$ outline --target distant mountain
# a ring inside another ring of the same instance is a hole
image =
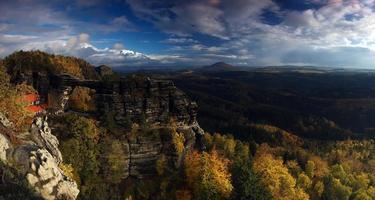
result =
[[[105,65],[101,65],[97,67],[95,67],[95,71],[102,77],[104,76],[113,75],[114,73],[111,67]]]
[[[206,66],[205,66],[199,69],[201,71],[211,71],[209,72],[218,71],[236,71],[241,70],[241,68],[233,66],[224,62],[218,62],[212,65]]]

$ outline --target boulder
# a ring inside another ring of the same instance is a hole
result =
[[[29,159],[26,175],[27,180],[32,187],[45,199],[51,200],[64,198],[69,199],[76,199],[79,192],[76,183],[65,176],[58,166],[56,161],[53,157],[47,150],[43,149],[37,149],[37,150],[29,152]]]
[[[7,117],[2,113],[0,113],[0,122],[3,126],[8,127],[14,126],[13,125],[13,123],[9,121]]]
[[[6,153],[7,155],[7,151],[11,146],[10,142],[6,137],[6,136],[1,133],[0,134],[0,160],[5,163],[7,162],[7,158]]]

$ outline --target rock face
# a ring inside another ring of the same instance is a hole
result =
[[[162,149],[162,145],[160,140],[149,140],[145,139],[140,141],[136,143],[130,143],[128,144],[129,148],[129,175],[133,177],[141,178],[156,174],[155,171],[155,163],[158,158],[160,154]]]
[[[167,158],[171,167],[178,167],[181,163],[181,159],[185,152],[193,148],[196,139],[195,137],[195,133],[190,126],[180,127],[177,131],[183,134],[185,139],[184,146],[184,152],[179,156],[174,146],[170,135],[162,135],[162,134],[151,136],[149,135],[145,136],[138,136],[133,139],[129,139],[128,143],[123,144],[125,155],[126,160],[127,158],[127,172],[125,178],[130,177],[141,179],[154,176],[157,174],[155,165],[157,160],[163,155]]]
[[[34,121],[29,131],[23,134],[20,138],[22,140],[21,145],[13,146],[7,138],[4,133],[0,132],[0,159],[5,163],[18,168],[21,174],[23,174],[30,186],[43,198],[48,200],[61,199],[76,199],[79,191],[76,183],[65,176],[63,172],[58,165],[62,161],[61,154],[58,148],[58,141],[56,137],[52,135],[45,119],[37,117]],[[6,130],[5,124],[1,123],[2,129],[1,130]]]
[[[102,89],[98,90],[97,89],[99,106],[101,114],[110,111],[115,114],[115,119],[120,126],[126,118],[127,118],[133,121],[138,121],[143,117],[150,123],[168,123],[171,117],[176,118],[178,122],[186,124],[192,124],[196,123],[197,106],[196,103],[191,101],[187,95],[175,87],[172,81],[160,80],[156,80],[145,77],[129,77],[127,78],[123,78],[117,82],[113,82],[104,85]]]

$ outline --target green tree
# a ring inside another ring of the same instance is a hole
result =
[[[305,171],[306,175],[310,178],[313,178],[315,174],[314,171],[315,173],[315,167],[316,169],[314,161],[309,160],[308,162],[307,160],[307,163],[305,167]]]
[[[321,199],[322,195],[324,191],[324,183],[322,181],[318,181],[314,184],[312,194],[313,194],[312,197],[312,199]]]
[[[300,188],[305,189],[303,190],[307,191],[311,188],[312,184],[312,181],[311,180],[306,174],[302,173],[298,175],[297,182],[297,186]]]
[[[324,188],[323,197],[324,199],[335,200],[347,200],[349,199],[352,192],[352,190],[350,187],[343,185],[339,179],[332,177],[334,176],[329,175],[329,176],[325,178]]]
[[[360,190],[354,193],[354,196],[353,200],[372,200],[373,198],[367,194],[366,190]]]
[[[104,175],[108,183],[117,184],[119,183],[126,177],[128,168],[128,163],[125,151],[124,150],[123,146],[119,140],[113,139],[111,140],[107,140],[107,141],[103,143],[104,149],[103,155],[105,160]]]
[[[234,190],[232,194],[232,199],[239,200],[271,200],[272,196],[270,192],[264,184],[263,184],[259,175],[253,172],[251,164],[249,160],[244,162],[237,162],[233,164],[232,175]]]
[[[99,148],[98,144],[99,138],[99,131],[94,120],[72,114],[74,115],[66,115],[61,121],[63,121],[66,129],[61,131],[65,135],[60,135],[61,142],[60,147],[65,163],[71,164],[74,169],[74,173],[77,173],[79,178],[80,190],[79,198],[83,199],[92,199],[94,195],[98,185],[101,181],[99,174],[100,167],[99,154]]]

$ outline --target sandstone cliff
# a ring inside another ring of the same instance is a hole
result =
[[[133,123],[142,123],[142,118],[157,132],[164,128],[168,128],[170,119],[175,119],[178,132],[183,133],[185,140],[184,145],[186,150],[193,148],[200,137],[204,132],[200,127],[196,120],[197,110],[197,105],[189,99],[187,95],[174,86],[173,82],[164,80],[156,80],[141,76],[130,76],[119,80],[106,82],[93,82],[82,80],[76,80],[71,77],[59,82],[65,84],[64,88],[73,88],[79,85],[84,85],[96,90],[95,98],[97,103],[97,110],[92,117],[97,118],[100,122],[108,113],[118,129],[114,132],[128,133],[126,120],[130,120]],[[144,135],[138,135],[134,138],[129,138],[123,143],[127,166],[127,172],[126,177],[141,178],[156,175],[155,163],[162,155],[166,155],[171,163],[175,166],[179,165],[180,158],[172,147],[172,137],[159,134],[153,136],[142,134]],[[53,125],[58,131],[63,124],[59,124],[59,120],[55,120]],[[66,113],[70,113],[69,106],[63,109]],[[66,93],[62,99],[69,99],[69,93]]]

